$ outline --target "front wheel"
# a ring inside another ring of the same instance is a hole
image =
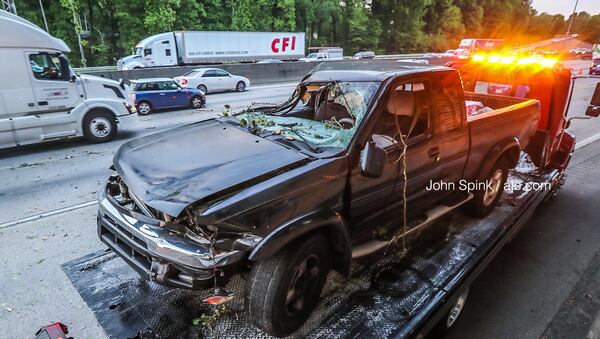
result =
[[[204,85],[200,85],[196,88],[201,91],[205,94],[207,94],[207,87]]]
[[[93,110],[87,114],[83,120],[83,132],[84,136],[89,142],[96,143],[106,142],[112,140],[115,136],[117,132],[117,125],[116,120],[112,114],[112,113],[102,110]]]
[[[190,102],[191,107],[196,109],[201,108],[204,106],[204,101],[202,97],[198,96],[193,96]]]
[[[138,114],[142,115],[146,115],[152,112],[152,107],[150,103],[143,101],[138,103],[137,108]]]
[[[247,286],[245,302],[247,311],[255,325],[269,334],[278,337],[287,336],[299,328],[311,314],[318,301],[330,267],[330,256],[325,236],[318,234],[305,239],[294,246],[290,246],[268,260],[257,262],[252,268]]]
[[[504,186],[508,176],[508,166],[505,161],[501,157],[492,168],[486,177],[484,182],[477,182],[477,188],[474,193],[474,197],[468,205],[470,213],[478,217],[483,217],[489,214],[497,204],[504,190]]]
[[[245,91],[246,87],[246,85],[243,81],[239,81],[236,85],[236,91],[241,92]]]

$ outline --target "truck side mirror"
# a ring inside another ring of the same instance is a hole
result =
[[[369,141],[364,148],[360,154],[360,164],[362,175],[367,177],[376,178],[381,176],[383,172],[386,156],[386,151],[376,145],[373,141]]]
[[[73,73],[70,77],[70,81],[73,82],[75,82],[77,78],[78,77],[74,74]]]
[[[586,111],[586,115],[592,117],[596,117],[600,116],[600,84],[599,82],[596,86],[595,90],[589,105]]]

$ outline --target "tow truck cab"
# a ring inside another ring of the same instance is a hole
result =
[[[556,169],[562,172],[568,165],[575,147],[575,136],[566,130],[570,124],[567,115],[576,77],[570,69],[560,65],[553,59],[507,56],[493,54],[487,55],[479,54],[466,61],[453,61],[447,65],[459,70],[466,91],[485,92],[501,87],[505,90],[505,94],[525,98],[534,98],[540,101],[541,113],[536,133],[530,142],[526,150],[536,166],[541,170],[547,170]],[[597,116],[597,109],[592,108],[600,105],[600,85],[596,90],[587,114],[590,117]]]

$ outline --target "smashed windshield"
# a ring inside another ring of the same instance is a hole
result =
[[[268,113],[262,112],[247,112],[237,115],[241,126],[245,126],[255,133],[270,134],[291,141],[297,140],[308,144],[311,148],[318,147],[329,147],[346,148],[362,122],[362,121],[381,82],[341,82],[319,83],[304,83],[299,86],[290,100],[273,111]]]

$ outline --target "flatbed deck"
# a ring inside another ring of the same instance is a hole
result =
[[[407,240],[407,250],[403,251],[398,247],[391,247],[382,254],[358,261],[353,265],[351,277],[348,281],[336,273],[331,273],[322,294],[320,302],[310,318],[294,336],[303,337],[412,337],[426,333],[446,314],[455,299],[463,292],[499,251],[519,230],[534,212],[537,206],[553,192],[547,189],[525,190],[525,184],[557,184],[559,177],[558,171],[538,173],[534,166],[522,160],[517,169],[511,171],[508,182],[509,186],[499,204],[486,219],[474,219],[457,210],[412,234]],[[253,326],[244,312],[244,278],[237,275],[226,288],[236,296],[218,317],[199,319],[204,315],[214,314],[214,307],[202,302],[207,292],[170,289],[143,279],[112,252],[100,251],[64,264],[62,268],[108,336],[112,338],[140,337],[145,338],[183,337],[188,338],[215,337],[269,337]]]

